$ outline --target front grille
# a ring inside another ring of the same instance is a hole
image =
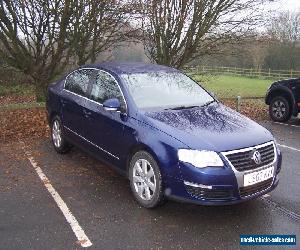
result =
[[[273,162],[275,157],[274,152],[274,147],[273,143],[262,147],[258,146],[256,149],[250,148],[250,149],[246,151],[226,154],[227,159],[228,159],[237,171],[243,171],[252,170],[269,164]],[[254,150],[258,150],[261,155],[261,162],[260,164],[256,164],[251,158]]]
[[[271,186],[273,178],[271,178],[269,179],[256,184],[250,186],[244,187],[240,187],[239,189],[240,195],[241,197],[245,197],[256,193],[261,192],[265,190]]]
[[[203,188],[190,186],[186,185],[186,189],[188,193],[194,197],[199,199],[212,200],[218,200],[231,199],[232,197],[232,191],[230,190],[221,190],[205,189]]]

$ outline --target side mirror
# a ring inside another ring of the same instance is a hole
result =
[[[120,103],[118,99],[116,98],[112,98],[110,99],[106,99],[108,100],[104,101],[103,106],[106,111],[116,111],[120,110]]]

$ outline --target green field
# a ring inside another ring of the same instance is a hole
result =
[[[272,82],[271,80],[265,80],[253,78],[244,77],[236,76],[218,75],[210,76],[206,75],[202,76],[198,75],[193,75],[192,78],[200,82],[203,87],[210,91],[215,93],[218,98],[230,98],[238,96],[245,97],[264,97],[266,93],[267,88],[269,87]]]
[[[218,98],[233,98],[237,96],[246,97],[264,97],[267,89],[272,82],[271,80],[266,80],[254,78],[242,77],[238,76],[216,75],[193,75],[192,78],[201,83],[201,85],[210,91],[215,93]],[[34,87],[31,85],[23,85],[12,85],[0,86],[0,96],[11,95],[34,95]]]

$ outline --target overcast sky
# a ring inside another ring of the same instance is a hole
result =
[[[300,0],[278,0],[276,3],[272,4],[272,9],[274,8],[278,10],[286,10],[295,11],[299,10],[300,12]]]

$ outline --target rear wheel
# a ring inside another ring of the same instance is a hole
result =
[[[71,149],[71,145],[67,142],[64,136],[63,131],[62,123],[59,117],[57,116],[56,116],[52,119],[51,128],[51,134],[53,145],[56,151],[61,154],[66,153]]]
[[[285,97],[279,96],[278,97],[274,97],[271,102],[269,108],[269,113],[272,120],[279,122],[285,122],[289,120],[292,114],[290,105],[288,101]]]
[[[161,204],[164,199],[162,181],[160,170],[157,163],[149,153],[145,151],[140,151],[135,153],[130,162],[129,175],[131,189],[135,198],[140,205],[147,208],[153,208]]]

